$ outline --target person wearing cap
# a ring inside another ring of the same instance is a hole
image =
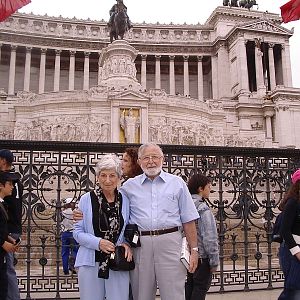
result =
[[[12,194],[5,197],[4,202],[8,215],[8,227],[9,235],[15,240],[21,237],[22,231],[22,204],[23,186],[21,183],[19,178],[15,178],[13,182],[13,189]],[[7,300],[20,300],[20,294],[18,286],[18,281],[17,276],[15,271],[14,260],[14,252],[9,252],[6,256],[7,271],[8,281],[8,285]],[[14,155],[10,150],[6,149],[2,149],[0,152],[0,170],[5,171],[12,172],[12,167],[14,159]]]
[[[18,245],[16,245],[15,241],[9,237],[8,226],[7,222],[8,220],[8,215],[4,206],[4,198],[11,195],[13,190],[13,180],[16,179],[14,174],[9,172],[0,171],[0,299],[6,300],[8,288],[7,269],[7,263],[6,259],[7,253],[12,253],[18,249]]]
[[[280,229],[280,233],[284,240],[280,249],[279,255],[285,279],[284,285],[284,289],[278,299],[299,300],[300,298],[300,168],[295,172],[294,172],[291,178],[292,183],[284,198],[286,202],[283,210],[283,214]]]
[[[63,207],[62,214],[63,218],[62,223],[62,230],[61,237],[62,247],[61,251],[63,267],[63,271],[65,275],[69,275],[70,270],[74,275],[76,272],[74,266],[75,261],[78,250],[78,244],[73,237],[73,211],[75,207],[75,203],[72,198],[66,198],[65,203]],[[69,257],[71,253],[71,258]]]

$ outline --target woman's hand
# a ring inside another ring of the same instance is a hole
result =
[[[7,252],[14,252],[18,250],[19,246],[20,245],[16,245],[9,242],[5,241],[2,246],[3,249]]]
[[[83,218],[83,214],[81,210],[77,209],[76,209],[74,210],[73,211],[73,220],[76,222],[81,221]]]
[[[108,254],[114,252],[115,250],[115,245],[111,242],[105,239],[101,239],[99,243],[99,249],[104,252]]]
[[[132,261],[132,256],[133,258],[132,251],[132,250],[130,246],[124,243],[123,243],[119,246],[123,246],[125,249],[125,259],[126,257],[128,262]]]

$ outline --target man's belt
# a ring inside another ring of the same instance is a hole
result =
[[[178,231],[181,228],[179,227],[171,227],[173,228],[163,229],[154,230],[146,231],[140,231],[140,235],[143,236],[156,236],[170,233]]]

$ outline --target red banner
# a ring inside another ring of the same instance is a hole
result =
[[[300,18],[300,0],[292,0],[280,7],[281,11],[281,15],[284,23],[287,23],[291,21],[299,20]]]
[[[32,1],[30,0],[0,0],[0,21],[3,21],[19,9],[28,4]]]

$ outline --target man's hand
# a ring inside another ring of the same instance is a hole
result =
[[[300,252],[299,252],[295,254],[296,258],[300,261]]]
[[[81,221],[83,219],[83,215],[82,211],[78,210],[80,209],[77,209],[73,210],[73,220],[76,222]]]
[[[198,265],[198,251],[192,250],[191,250],[190,261],[188,272],[193,273],[194,273]]]

